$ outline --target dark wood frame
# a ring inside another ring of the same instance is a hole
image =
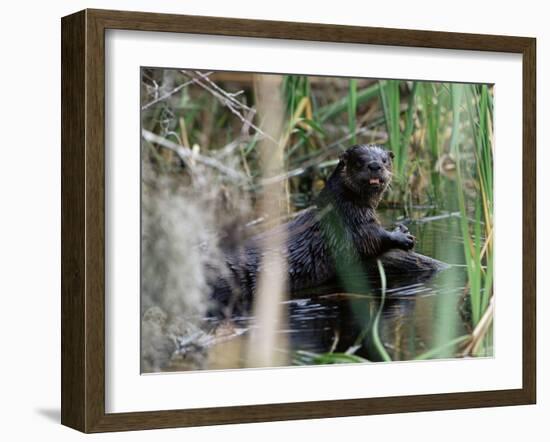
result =
[[[99,10],[86,10],[62,18],[62,307],[62,397],[61,420],[63,424],[85,432],[97,432],[330,417],[527,404],[534,404],[536,400],[536,87],[536,42],[533,38],[315,24]],[[106,29],[119,29],[321,41],[432,48],[502,52],[522,54],[523,62],[523,384],[521,389],[293,403],[109,414],[105,414],[105,275],[104,262],[105,240],[105,176],[104,33]]]

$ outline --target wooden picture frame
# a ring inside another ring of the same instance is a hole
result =
[[[535,404],[536,396],[536,73],[536,42],[534,38],[315,24],[99,10],[86,10],[62,18],[62,319],[62,401],[61,420],[63,424],[84,432],[96,432],[332,417],[527,404]],[[115,29],[315,41],[499,52],[521,54],[523,69],[523,225],[523,386],[519,389],[291,403],[107,414],[105,410],[105,99],[105,29]]]

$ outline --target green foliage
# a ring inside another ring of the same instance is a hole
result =
[[[479,323],[487,308],[492,291],[493,270],[492,201],[492,171],[493,165],[491,145],[491,124],[487,86],[452,84],[451,89],[453,120],[451,142],[451,150],[455,156],[457,168],[457,191],[461,220],[461,226],[464,245],[464,253],[470,288],[470,298],[473,328]],[[466,107],[472,136],[460,141],[461,131],[460,124],[463,118],[464,107]],[[468,182],[475,188],[475,198],[470,198],[462,191]],[[468,168],[468,163],[466,155],[473,150],[476,166]],[[474,216],[470,217],[473,210]]]
[[[379,334],[379,325],[386,296],[386,277],[384,269],[382,264],[380,260],[377,260],[377,264],[379,272],[381,283],[381,296],[380,305],[377,313],[374,320],[372,331],[373,342],[379,354],[384,361],[390,361],[392,360],[390,356],[384,346]]]
[[[357,363],[362,363],[369,362],[368,360],[352,354],[342,353],[317,353],[300,350],[295,352],[294,356],[292,361],[293,365],[319,365],[334,364]]]
[[[285,161],[290,173],[279,178],[286,183],[289,211],[294,212],[309,206],[337,162],[339,153],[355,143],[384,143],[394,154],[394,178],[391,191],[384,202],[400,209],[406,216],[414,205],[430,206],[436,214],[442,210],[459,212],[463,247],[458,250],[466,268],[471,328],[475,329],[486,312],[492,296],[493,272],[493,89],[486,85],[394,80],[336,79],[284,74],[280,86],[284,107],[284,126],[282,139],[273,141],[283,144]],[[258,177],[259,163],[258,147],[264,136],[261,131],[264,122],[254,113],[256,96],[253,75],[236,85],[234,80],[215,80],[226,93],[212,91],[193,83],[166,99],[154,101],[167,92],[154,89],[166,78],[148,70],[143,76],[143,82],[151,92],[143,94],[142,128],[202,154],[225,161],[224,151],[238,152],[236,168],[244,170],[248,179],[244,186],[254,194],[263,190]],[[296,363],[331,363],[363,361],[352,354],[311,354],[303,352],[296,356]],[[146,149],[152,160],[162,171],[186,167],[158,146],[146,143]],[[465,338],[440,334],[446,339],[419,359],[454,354]],[[370,336],[382,359],[390,359],[377,333],[381,309],[370,324]],[[175,88],[197,76],[176,71],[170,79]],[[441,315],[453,312],[456,306],[450,304]],[[454,330],[443,322],[435,326]]]
[[[349,130],[351,137],[351,144],[356,144],[356,140],[357,112],[357,79],[350,79],[349,82],[348,105],[348,118]]]

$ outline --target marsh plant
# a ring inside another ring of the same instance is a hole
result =
[[[290,339],[289,360],[296,364],[307,364],[492,355],[493,283],[493,89],[490,85],[289,75],[267,76],[260,74],[150,68],[142,70],[142,360],[145,372],[164,369],[194,345],[201,357],[195,368],[212,367],[204,348],[228,342],[204,327],[208,296],[208,272],[222,271],[220,245],[239,241],[254,232],[272,227],[311,207],[344,150],[354,144],[383,144],[394,153],[394,180],[379,209],[385,222],[403,221],[418,238],[417,248],[452,265],[432,283],[393,288],[380,267],[384,286],[343,306],[340,301],[312,298],[301,302],[279,298],[288,316],[277,331],[293,330],[294,317],[308,306],[318,306],[305,315],[329,329],[320,312],[351,310],[350,320],[358,329],[331,330],[322,344]],[[273,112],[262,111],[261,90],[267,82],[277,97]],[[249,343],[234,350],[249,355],[233,358],[238,367],[246,366],[256,346]],[[267,175],[263,166],[271,154],[280,158],[280,169]],[[276,184],[279,192],[267,196],[278,210],[265,209],[266,192]],[[242,319],[229,335],[258,325]],[[271,352],[282,351],[274,343]],[[281,127],[271,130],[275,121]]]
[[[151,372],[169,366],[174,357],[181,356],[182,339],[203,337],[202,322],[208,307],[209,289],[208,282],[218,272],[224,271],[223,256],[219,248],[220,232],[225,232],[227,239],[231,234],[236,241],[235,226],[242,222],[248,209],[247,200],[231,182],[225,182],[200,165],[189,163],[193,174],[183,175],[167,169],[160,169],[149,161],[147,151],[152,147],[145,141],[142,165],[141,234],[141,309],[142,319],[141,342],[142,371]],[[200,367],[204,362],[198,345],[199,357],[190,358],[189,365]],[[174,158],[170,158],[164,166],[169,167]]]

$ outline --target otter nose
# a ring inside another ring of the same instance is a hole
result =
[[[381,169],[382,167],[380,163],[376,161],[373,161],[368,164],[368,168],[373,171],[377,171]]]

